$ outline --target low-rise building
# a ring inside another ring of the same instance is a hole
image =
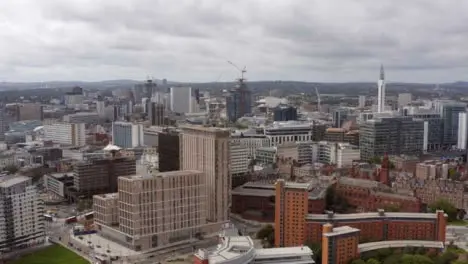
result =
[[[198,250],[194,256],[194,264],[234,264],[257,263],[280,264],[296,263],[309,264],[315,264],[314,260],[312,259],[313,253],[311,249],[306,246],[302,246],[283,248],[270,248],[266,249],[256,248],[252,239],[247,236],[239,236],[237,230],[227,225],[224,230],[220,232],[219,237],[220,242],[216,249],[211,251],[203,249]]]
[[[0,219],[2,219],[2,223],[0,227],[0,253],[5,253],[30,247],[41,244],[45,242],[45,227],[43,217],[44,212],[43,203],[38,197],[37,189],[32,183],[32,179],[25,176],[5,176],[0,179]]]

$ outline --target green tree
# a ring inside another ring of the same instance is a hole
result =
[[[367,260],[366,263],[367,264],[380,264],[382,263],[378,260],[373,258],[371,258]]]
[[[365,264],[367,263],[363,260],[361,259],[358,259],[354,260],[350,263],[353,264]]]
[[[448,216],[448,220],[449,222],[458,220],[457,219],[457,208],[447,200],[445,199],[438,199],[437,201],[429,205],[429,209],[433,212],[435,212],[437,210],[443,210]]]
[[[316,263],[321,263],[322,252],[321,249],[321,244],[319,243],[311,242],[309,241],[304,244],[311,249],[313,253],[313,258]]]
[[[398,205],[390,204],[391,205],[384,206],[384,210],[387,212],[400,212],[400,207]]]
[[[9,172],[11,174],[15,174],[19,169],[16,165],[8,165],[3,169]]]
[[[326,205],[326,209],[329,210],[333,210],[334,203],[335,199],[335,189],[331,186],[329,186],[326,191],[325,199]]]
[[[374,164],[381,164],[382,162],[382,160],[380,156],[376,156],[372,157],[369,161],[369,163]]]
[[[400,262],[402,263],[400,264],[434,264],[434,261],[427,257],[428,256],[420,255],[414,255],[406,254],[404,255],[403,255]]]
[[[257,236],[256,234],[257,239],[261,239],[266,247],[272,247],[274,244],[274,228],[271,224],[265,226],[257,232]]]

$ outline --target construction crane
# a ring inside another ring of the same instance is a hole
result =
[[[244,73],[246,73],[246,67],[245,65],[243,69],[242,69],[237,66],[237,65],[230,61],[226,61],[231,65],[233,66],[241,73],[241,77],[240,80],[244,80]]]
[[[315,90],[317,98],[317,106],[318,112],[321,112],[321,102],[320,95],[318,91],[318,89],[319,88],[315,87]]]

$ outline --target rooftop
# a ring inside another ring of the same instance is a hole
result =
[[[332,232],[326,233],[324,233],[324,236],[330,237],[335,236],[339,236],[352,233],[360,232],[360,230],[359,229],[347,226],[342,226],[340,227],[336,227],[332,229]]]
[[[437,213],[423,213],[389,212],[384,212],[382,209],[381,212],[354,213],[352,214],[336,214],[332,213],[326,214],[310,214],[307,216],[307,220],[324,222],[331,221],[347,221],[369,219],[367,220],[391,218],[396,219],[418,219],[433,220],[437,219]]]
[[[7,188],[20,183],[31,180],[29,179],[31,178],[24,176],[5,176],[0,178],[0,188]]]

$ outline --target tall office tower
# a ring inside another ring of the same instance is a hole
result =
[[[244,77],[238,78],[238,83],[234,89],[230,91],[229,95],[226,98],[226,104],[227,116],[230,122],[236,122],[240,118],[252,112],[252,98],[251,91],[247,87]]]
[[[464,103],[452,101],[437,101],[435,107],[438,112],[443,120],[443,136],[442,140],[444,147],[449,148],[453,146],[457,145],[458,138],[459,120],[459,114],[466,111],[466,104]]]
[[[467,149],[468,126],[468,114],[465,112],[461,112],[463,113],[459,113],[459,128],[458,132],[457,149]]]
[[[424,136],[425,142],[425,147],[424,151],[435,151],[441,149],[443,146],[442,142],[443,136],[443,120],[439,114],[432,111],[433,110],[426,111],[418,111],[417,112],[411,111],[406,115],[417,119],[421,119],[425,121],[425,132]],[[407,110],[404,107],[403,111]]]
[[[101,96],[99,96],[96,102],[96,111],[100,117],[104,117],[105,115],[105,103]]]
[[[358,107],[360,108],[364,108],[366,105],[366,96],[364,95],[360,95],[358,101]]]
[[[84,98],[83,89],[80,87],[74,87],[72,90],[72,91],[66,93],[64,97],[64,102],[66,106],[73,107],[76,105],[78,105],[83,104]]]
[[[420,119],[414,119],[411,117],[383,117],[370,120],[360,125],[360,151],[362,160],[369,160],[375,157],[382,157],[386,153],[389,155],[399,155],[403,154],[412,155],[417,155],[422,154],[424,142],[424,121]]]
[[[230,151],[229,147],[230,131],[227,129],[197,126],[183,126],[181,137],[181,170],[198,170],[204,172],[207,178],[206,182],[208,202],[208,213],[207,217],[210,222],[223,222],[228,220],[228,212],[231,198],[230,195],[231,185],[230,168],[229,164],[230,158]]]
[[[207,231],[207,208],[206,179],[203,172],[190,170],[186,171],[177,171],[120,177],[118,181],[118,193],[102,195],[94,195],[93,200],[93,208],[95,212],[95,222],[98,226],[101,234],[109,236],[128,247],[136,251],[144,251],[198,238]]]
[[[297,108],[293,107],[294,106],[283,105],[279,105],[273,110],[274,120],[275,121],[294,121],[298,119]]]
[[[5,176],[0,179],[0,201],[2,206],[0,206],[0,217],[2,220],[0,227],[0,252],[10,252],[19,249],[23,249],[27,247],[39,244],[45,242],[45,229],[43,219],[44,212],[42,208],[42,201],[38,199],[38,192],[32,182],[31,178],[23,176]]]
[[[151,80],[147,80],[146,82],[139,84],[134,85],[133,90],[133,98],[135,103],[141,102],[142,98],[151,98],[153,94],[157,89],[157,85]]]
[[[9,129],[9,125],[12,120],[11,120],[12,118],[11,117],[7,115],[6,110],[3,106],[0,109],[0,141],[4,141],[5,139],[5,131],[6,133]]]
[[[84,123],[55,122],[56,123],[44,124],[44,139],[52,141],[52,142],[70,146],[86,146],[86,132]]]
[[[334,128],[340,128],[347,119],[348,117],[348,111],[347,109],[339,108],[334,110],[332,115],[333,125]]]
[[[190,87],[171,87],[170,90],[170,99],[171,111],[175,112],[176,113],[191,113],[193,108],[192,105],[193,102],[192,97],[192,88]]]
[[[380,113],[385,111],[385,77],[384,68],[382,64],[381,66],[380,73],[380,77],[378,81],[378,101],[377,112],[379,112]]]
[[[305,233],[306,221],[306,217],[308,213],[308,198],[310,187],[310,183],[305,183],[285,182],[282,178],[276,182],[275,186],[275,247],[281,247],[298,246],[303,245],[304,241],[306,241]],[[293,217],[296,221],[290,221]]]
[[[167,130],[158,133],[158,145],[159,169],[160,172],[173,171],[180,170],[180,135],[178,131],[172,130]]]
[[[162,126],[164,125],[165,109],[164,105],[159,103],[154,102],[150,102],[148,105],[148,118],[152,126]]]
[[[398,109],[399,109],[410,104],[412,101],[412,94],[410,93],[402,93],[398,94]]]
[[[143,138],[144,138],[143,129],[143,124],[136,124],[129,122],[112,122],[112,135],[113,143],[118,146],[122,148],[132,148],[142,146],[144,145]]]
[[[85,160],[74,165],[73,170],[73,178],[74,182],[73,187],[77,193],[76,196],[85,195],[87,196],[117,191],[117,181],[118,177],[132,175],[136,174],[136,162],[134,156],[122,156],[118,151],[114,154],[110,154],[107,156],[99,157],[92,159]]]

